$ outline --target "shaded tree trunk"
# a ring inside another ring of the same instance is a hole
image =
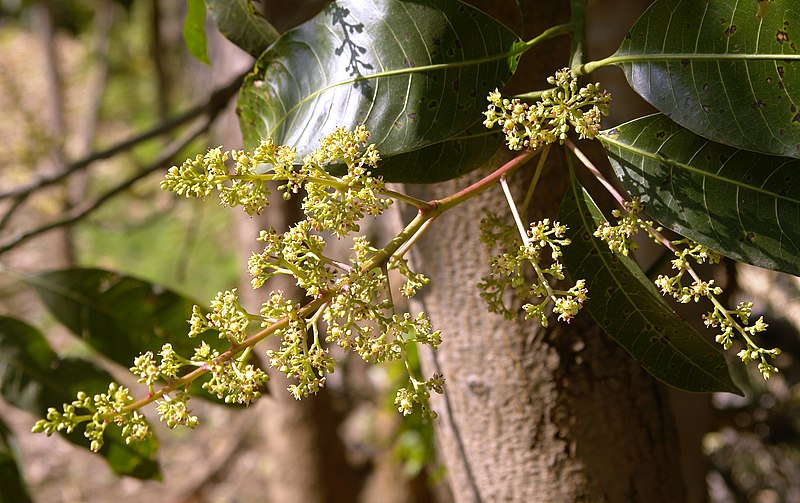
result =
[[[607,501],[681,502],[685,497],[673,420],[663,390],[620,348],[591,322],[588,313],[581,313],[571,326],[552,322],[550,330],[543,330],[533,321],[511,321],[489,314],[475,286],[486,272],[489,257],[478,240],[477,227],[485,208],[500,214],[509,213],[499,188],[469,202],[454,214],[444,214],[431,232],[413,249],[417,268],[431,277],[431,284],[424,291],[421,303],[437,327],[443,328],[445,341],[438,353],[424,355],[425,373],[443,372],[447,380],[445,396],[433,398],[433,407],[441,414],[436,423],[438,445],[457,502],[504,501],[547,501],[560,502]],[[555,216],[568,179],[563,158],[554,148],[551,163],[539,184],[529,221]],[[528,90],[567,62],[566,46],[554,44],[535,49],[538,54],[527,56],[532,65],[520,69]],[[568,19],[568,2],[537,3],[524,32],[529,35]],[[459,180],[440,185],[410,189],[416,196],[429,199],[451,193],[472,181]],[[514,27],[513,12],[502,12],[485,2],[472,2]],[[520,201],[527,187],[526,172],[515,175],[512,185]]]

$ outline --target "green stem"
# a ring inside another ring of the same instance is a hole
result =
[[[547,29],[540,34],[532,39],[522,44],[523,49],[517,53],[521,54],[527,51],[543,41],[572,32],[574,28],[573,23],[567,23],[565,24],[557,25]]]
[[[619,60],[618,56],[613,55],[603,59],[589,62],[571,68],[573,75],[578,76],[585,76],[602,67],[617,63]]]
[[[531,92],[514,95],[513,94],[512,98],[523,100],[527,100],[536,101],[540,99],[542,95],[546,92],[555,90],[557,88],[550,88],[545,90],[531,91]]]
[[[525,215],[531,201],[540,177],[543,171],[544,165],[550,150],[551,145],[546,145],[543,150],[538,162],[535,172],[527,193],[522,205],[520,214]]]

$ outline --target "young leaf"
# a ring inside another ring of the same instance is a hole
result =
[[[7,402],[14,406],[43,417],[48,407],[73,401],[78,391],[84,391],[89,394],[107,392],[109,382],[114,381],[112,376],[90,362],[73,358],[61,359],[52,351],[43,335],[35,328],[17,319],[0,316],[0,393]],[[116,473],[144,479],[160,478],[160,470],[155,458],[157,444],[154,437],[138,445],[127,445],[119,433],[110,430],[106,435],[106,443],[99,453]],[[87,449],[88,443],[81,433],[76,432],[62,435],[73,443]]]
[[[724,357],[710,342],[677,316],[632,259],[611,253],[606,244],[593,236],[594,228],[606,219],[575,177],[559,211],[559,219],[569,227],[568,237],[573,241],[563,258],[571,277],[586,279],[590,297],[586,304],[586,309],[609,336],[619,344],[652,375],[664,383],[683,390],[697,392],[723,391],[742,394],[731,379]]]
[[[185,43],[191,55],[201,62],[208,65],[211,65],[207,52],[207,42],[205,29],[206,13],[206,7],[205,0],[188,0],[188,8],[183,27],[183,35]]]
[[[729,0],[656,0],[636,23],[616,53],[604,62],[622,66],[632,87],[651,104],[675,121],[694,132],[711,140],[743,149],[783,156],[800,157],[800,36],[800,11],[795,0],[772,0],[768,12],[753,1]]]
[[[384,159],[451,139],[479,121],[489,91],[502,85],[514,71],[523,45],[511,30],[472,7],[453,0],[431,0],[420,2],[342,0],[331,4],[313,19],[286,33],[259,59],[256,70],[246,81],[239,99],[239,116],[246,145],[253,147],[262,137],[271,136],[279,143],[295,146],[300,160],[319,145],[319,140],[338,126],[353,127],[364,122]],[[455,177],[456,173],[430,173],[431,178],[443,179]],[[440,168],[433,165],[419,181],[427,181],[426,174]],[[442,158],[452,157],[452,151],[446,150]]]
[[[257,58],[273,43],[279,38],[280,34],[256,9],[253,5],[252,0],[206,0],[209,12],[221,33],[232,42],[251,55]]]
[[[12,437],[12,433],[4,422],[0,419],[0,487],[2,487],[2,491],[0,491],[0,503],[28,503],[33,502],[31,498],[24,480],[21,473],[18,453]]]
[[[601,133],[598,137],[605,147],[617,176],[630,194],[641,197],[647,213],[667,227],[736,260],[769,269],[800,275],[800,160],[766,155],[742,150],[709,141],[679,126],[660,113],[635,120],[613,129]]]

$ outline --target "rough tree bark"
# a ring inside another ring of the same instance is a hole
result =
[[[435,229],[413,249],[416,266],[431,277],[431,285],[424,290],[421,305],[444,332],[445,342],[437,353],[425,355],[425,373],[443,372],[447,380],[445,396],[434,398],[433,407],[441,414],[436,424],[438,445],[457,502],[533,501],[544,502],[622,501],[679,502],[685,498],[673,421],[666,398],[659,386],[621,349],[596,327],[585,312],[569,327],[553,322],[550,330],[542,330],[534,321],[510,321],[488,314],[475,286],[487,269],[488,256],[478,240],[476,229],[485,208],[506,215],[506,204],[501,192],[492,191],[458,209],[457,215],[445,214],[434,224]],[[539,184],[535,206],[527,217],[529,221],[555,216],[567,179],[564,160],[554,149],[550,154],[554,159]],[[519,70],[525,86],[544,85],[543,78],[567,62],[567,48],[562,43],[536,49],[530,65]],[[569,2],[537,2],[529,8],[525,33],[530,35],[568,19]],[[417,196],[428,199],[450,193],[472,181],[459,180],[437,186],[410,188]],[[514,3],[472,2],[514,27]],[[528,182],[520,172],[513,179],[517,197],[522,198]]]

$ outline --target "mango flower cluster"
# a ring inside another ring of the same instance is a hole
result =
[[[757,345],[753,339],[755,335],[765,331],[768,326],[761,317],[751,324],[753,302],[741,302],[733,309],[726,308],[719,300],[724,290],[712,279],[707,281],[700,278],[694,270],[693,266],[707,263],[714,264],[720,261],[721,257],[718,253],[687,238],[666,243],[674,255],[670,265],[675,272],[671,275],[661,274],[656,278],[655,283],[663,295],[669,295],[680,303],[698,302],[704,300],[710,302],[714,309],[703,315],[704,324],[719,331],[714,339],[726,350],[732,347],[734,337],[738,334],[744,340],[745,348],[738,352],[737,356],[746,364],[758,361],[758,369],[764,379],[768,379],[779,370],[768,361],[782,353],[779,348],[766,349]],[[607,243],[611,250],[627,256],[630,250],[636,249],[632,238],[640,230],[644,230],[658,243],[664,244],[665,240],[658,235],[660,229],[653,228],[653,222],[641,219],[637,214],[645,209],[638,197],[624,204],[625,213],[615,209],[613,214],[618,220],[616,224],[605,222],[595,231],[594,235]],[[691,283],[685,284],[686,275],[691,277]]]
[[[607,115],[611,98],[607,92],[600,89],[597,83],[578,88],[577,78],[565,67],[549,78],[547,82],[556,87],[543,92],[539,100],[532,104],[516,99],[507,99],[502,97],[498,90],[491,92],[487,98],[490,104],[484,113],[485,117],[484,125],[489,128],[499,125],[505,135],[507,145],[511,150],[534,149],[556,142],[563,143],[570,129],[574,129],[581,139],[592,139],[599,133],[601,117]]]
[[[579,311],[589,296],[584,280],[579,280],[567,290],[557,287],[566,278],[561,260],[563,246],[569,245],[571,241],[565,237],[567,227],[547,219],[531,224],[522,240],[514,227],[504,223],[497,215],[489,214],[481,221],[481,240],[491,250],[497,250],[490,263],[491,270],[489,275],[483,277],[478,286],[481,291],[481,296],[487,303],[490,311],[500,314],[510,320],[516,316],[517,309],[506,304],[507,291],[513,291],[518,299],[537,298],[537,302],[524,304],[520,307],[526,314],[526,319],[536,319],[544,328],[549,325],[548,316],[551,310],[558,315],[559,321],[569,322]]]
[[[199,421],[188,406],[190,383],[205,375],[204,389],[227,403],[250,404],[261,396],[269,375],[251,361],[254,346],[269,335],[280,339],[280,348],[266,352],[272,367],[294,379],[288,391],[298,399],[320,391],[336,364],[328,349],[333,344],[354,352],[369,362],[403,361],[409,374],[408,385],[398,391],[395,402],[402,414],[418,411],[431,418],[436,414],[426,406],[430,391],[441,393],[444,379],[438,374],[427,380],[416,378],[408,357],[408,346],[417,343],[438,347],[442,337],[424,313],[412,314],[395,310],[389,282],[389,271],[395,270],[407,280],[399,292],[410,297],[429,280],[413,270],[397,249],[376,249],[365,236],[353,236],[350,257],[334,258],[328,255],[325,233],[341,238],[359,231],[363,217],[382,215],[397,194],[385,189],[381,179],[372,175],[380,157],[374,146],[367,144],[369,134],[363,126],[351,132],[340,127],[323,139],[319,148],[295,165],[295,150],[266,139],[252,152],[212,149],[170,169],[161,187],[186,197],[206,198],[215,192],[224,206],[241,206],[249,214],[261,213],[269,204],[270,184],[275,184],[286,200],[303,192],[302,206],[306,217],[283,233],[271,228],[260,232],[263,251],[253,254],[248,263],[254,289],[262,288],[275,275],[289,275],[312,301],[303,307],[277,290],[267,294],[258,314],[248,313],[240,304],[237,289],[220,292],[211,302],[209,312],[195,306],[189,321],[188,337],[202,339],[192,355],[181,356],[167,343],[156,354],[149,350],[136,357],[130,370],[148,390],[148,396],[136,402],[127,388],[111,383],[108,392],[91,396],[83,393],[60,410],[53,408],[33,427],[36,432],[72,431],[82,422],[93,451],[102,448],[105,429],[111,422],[121,426],[126,443],[144,440],[152,434],[148,421],[137,410],[154,401],[159,418],[170,428],[181,426],[194,428]],[[263,327],[259,333],[250,333],[254,324]],[[342,177],[329,173],[344,170]]]

